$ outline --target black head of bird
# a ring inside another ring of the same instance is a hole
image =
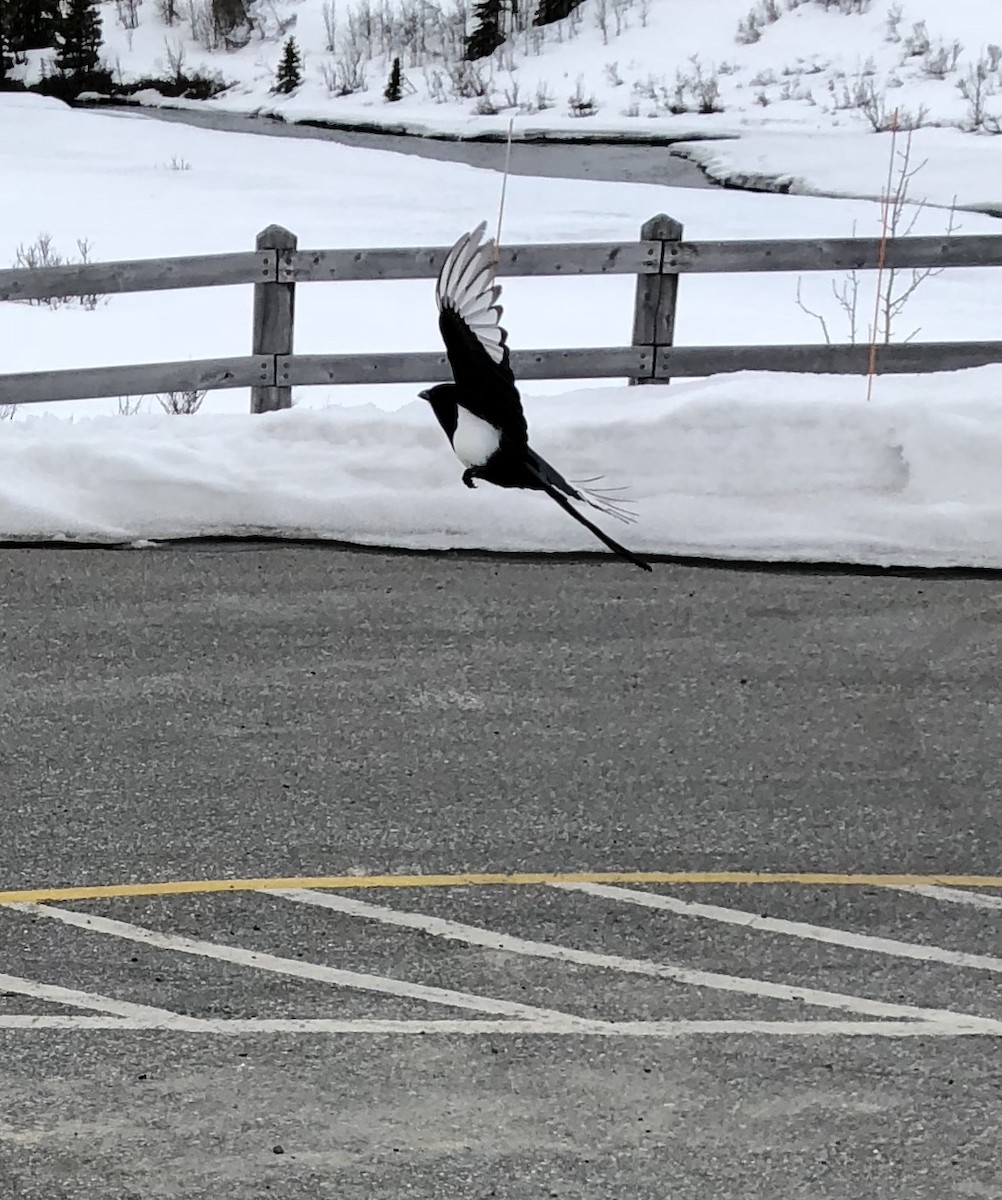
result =
[[[483,241],[486,222],[461,237],[445,256],[436,286],[439,325],[455,383],[438,384],[418,394],[429,403],[464,468],[461,480],[472,489],[478,478],[501,487],[514,487],[544,492],[617,555],[648,571],[651,566],[607,535],[569,503],[573,499],[626,522],[632,519],[624,504],[598,491],[573,486],[529,446],[527,425],[511,365],[505,329],[501,326],[500,286],[495,283],[496,263],[494,241]]]

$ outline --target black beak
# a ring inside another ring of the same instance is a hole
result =
[[[427,400],[431,399],[430,398],[429,391],[426,390],[418,393],[419,398]]]

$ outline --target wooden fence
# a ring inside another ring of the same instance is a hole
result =
[[[450,378],[445,353],[297,355],[293,352],[295,291],[300,283],[436,278],[447,248],[298,250],[296,235],[275,225],[259,234],[254,252],[0,271],[0,301],[41,301],[50,298],[249,284],[255,289],[251,356],[0,375],[0,405],[199,390],[251,387],[254,413],[289,407],[292,387],[327,384],[427,383]],[[606,348],[514,350],[510,358],[517,378],[626,378],[640,384],[740,370],[866,374],[870,353],[868,345],[738,345],[683,347],[673,345],[680,276],[687,274],[872,270],[879,264],[880,242],[875,238],[685,242],[680,223],[662,214],[643,224],[639,242],[511,245],[500,250],[499,275],[513,276],[636,275],[636,293],[632,345]],[[900,238],[886,244],[886,268],[1002,267],[1002,235]],[[1002,361],[1002,341],[891,344],[878,347],[875,366],[879,373],[921,372],[962,368]]]

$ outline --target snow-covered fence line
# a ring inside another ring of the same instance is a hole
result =
[[[294,233],[272,225],[259,234],[254,252],[101,263],[0,271],[0,301],[29,301],[57,297],[254,284],[255,298],[251,356],[0,375],[0,405],[200,390],[251,387],[253,412],[289,407],[292,386],[431,382],[448,376],[448,362],[442,353],[297,355],[293,352],[295,288],[306,283],[436,278],[448,247],[300,250]],[[636,275],[637,281],[632,344],[626,347],[513,350],[512,365],[521,379],[624,378],[640,383],[745,370],[867,374],[871,349],[865,344],[674,346],[674,329],[680,277],[684,274],[876,270],[880,260],[880,238],[684,241],[682,225],[662,214],[645,223],[636,242],[508,245],[500,249],[498,273],[509,276]],[[909,269],[1002,266],[1002,235],[943,236],[894,238],[885,245],[884,267]],[[904,373],[956,369],[1002,361],[1002,341],[881,344],[876,350],[877,373]]]

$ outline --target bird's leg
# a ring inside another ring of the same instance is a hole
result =
[[[474,480],[476,476],[476,472],[472,467],[463,472],[462,481],[468,488],[474,489],[476,486]]]

